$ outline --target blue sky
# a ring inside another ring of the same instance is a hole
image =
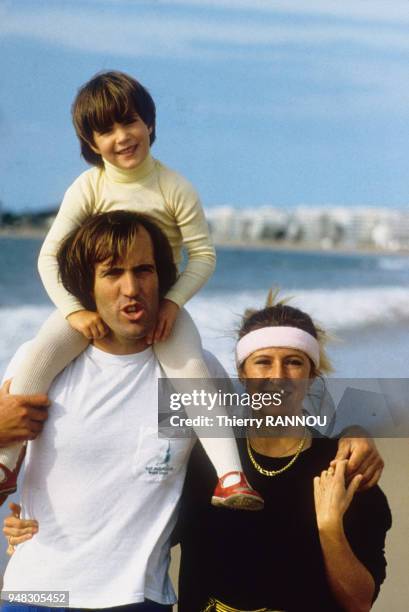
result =
[[[409,17],[407,0],[172,0],[53,0],[0,0],[0,143],[0,199],[7,210],[41,209],[57,204],[73,179],[85,169],[71,124],[70,106],[78,87],[99,70],[120,69],[137,77],[153,93],[158,109],[158,135],[152,154],[187,176],[198,189],[206,206],[230,204],[240,207],[270,204],[287,208],[299,205],[368,205],[406,208],[409,202]]]

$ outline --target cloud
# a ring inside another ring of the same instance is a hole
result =
[[[251,19],[242,20],[238,17],[224,19],[208,17],[181,16],[180,12],[167,14],[162,20],[156,11],[129,9],[123,6],[123,2],[111,3],[106,11],[103,6],[89,5],[67,8],[51,8],[21,11],[10,5],[2,10],[0,31],[6,36],[21,36],[84,51],[125,56],[177,57],[210,58],[228,53],[231,57],[238,48],[245,47],[251,51],[261,47],[278,48],[284,46],[298,48],[303,45],[313,48],[329,45],[352,45],[378,50],[409,52],[409,37],[406,31],[378,24],[367,27],[362,24],[347,24],[314,22],[306,24],[298,20],[280,23],[275,20],[262,20],[258,14]],[[250,4],[245,0],[220,0],[225,6]],[[172,0],[172,7],[177,3],[195,6],[196,2],[192,0]],[[206,0],[208,5],[213,4],[212,0]],[[256,5],[266,5],[259,0]]]
[[[349,20],[373,23],[404,25],[409,23],[409,14],[407,0],[346,0],[341,1],[337,0],[151,0],[150,4],[158,8],[179,6],[194,9],[208,9],[216,11],[244,12],[261,13],[265,15],[281,15]],[[118,7],[123,6],[135,6],[135,0],[88,0],[88,2]],[[146,2],[141,4],[146,6]]]
[[[376,21],[384,24],[389,23],[400,25],[409,23],[409,16],[407,0],[396,0],[392,2],[385,0],[345,0],[341,2],[337,0],[158,0],[158,4],[173,6],[177,5],[194,8],[212,8],[216,10],[227,9],[234,11],[249,11],[270,14],[277,14],[293,16],[307,16],[364,21],[369,23]],[[133,0],[116,0],[116,4],[127,3]]]
[[[370,6],[363,0],[356,5],[348,0],[337,8],[330,0],[305,2],[284,2],[276,0],[272,4],[259,0],[165,0],[147,3],[122,0],[87,1],[68,4],[30,8],[29,1],[24,12],[11,3],[0,5],[0,32],[12,38],[21,37],[52,45],[100,55],[135,59],[142,57],[222,62],[257,62],[257,67],[268,66],[269,74],[277,78],[284,74],[287,81],[308,80],[315,92],[304,91],[303,99],[296,98],[294,113],[314,114],[319,107],[320,112],[336,113],[338,104],[342,101],[344,113],[363,112],[373,103],[378,110],[408,106],[406,55],[409,51],[409,39],[404,28],[375,22],[368,25],[357,18],[360,14],[380,18],[387,4],[371,0]],[[289,12],[325,14],[328,4],[332,13],[355,16],[356,21],[332,21],[291,19],[263,18],[262,13]],[[174,10],[176,5],[236,8],[237,12],[230,11],[227,18],[215,11],[202,12],[200,18],[191,11]],[[282,106],[291,114],[291,105],[279,96],[259,109],[261,114],[281,111]],[[244,20],[237,10],[251,6],[255,12]],[[396,17],[403,4],[398,0],[389,13]]]

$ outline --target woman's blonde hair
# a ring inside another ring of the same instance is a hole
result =
[[[334,371],[326,351],[326,345],[331,338],[328,333],[305,312],[297,308],[287,305],[291,297],[283,297],[278,299],[279,289],[270,290],[267,297],[265,308],[259,310],[253,309],[247,309],[244,314],[238,334],[239,339],[250,332],[264,327],[277,326],[285,326],[298,328],[312,335],[318,341],[320,352],[320,365],[317,370],[313,365],[313,375],[327,375]]]

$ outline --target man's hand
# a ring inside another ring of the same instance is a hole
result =
[[[339,441],[337,454],[334,459],[330,464],[334,468],[339,461],[347,460],[346,477],[348,483],[358,474],[362,474],[359,490],[365,490],[370,488],[378,482],[384,466],[384,462],[378,451],[372,438],[362,437],[342,437]]]
[[[38,531],[38,522],[34,520],[24,520],[20,518],[21,508],[18,504],[13,503],[9,503],[9,507],[12,513],[4,519],[3,526],[3,532],[7,539],[8,543],[7,554],[11,556],[14,552],[15,546],[32,538]]]
[[[13,395],[9,393],[11,380],[7,380],[0,389],[0,446],[5,446],[18,441],[32,440],[36,438],[43,428],[44,423],[48,416],[48,407],[50,403],[47,396],[43,394],[29,395]]]
[[[79,310],[67,316],[67,320],[71,326],[89,340],[104,338],[108,332],[108,328],[98,313],[86,310]]]
[[[163,299],[160,304],[157,321],[155,328],[147,337],[148,344],[155,342],[163,341],[167,340],[172,330],[179,311],[179,306],[171,300]]]

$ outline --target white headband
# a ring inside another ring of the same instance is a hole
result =
[[[309,333],[298,328],[285,326],[271,326],[257,329],[248,333],[239,340],[236,347],[236,363],[238,368],[243,363],[248,356],[257,350],[270,347],[275,348],[293,348],[305,352],[311,359],[317,369],[319,366],[319,353],[320,353],[318,341]]]

